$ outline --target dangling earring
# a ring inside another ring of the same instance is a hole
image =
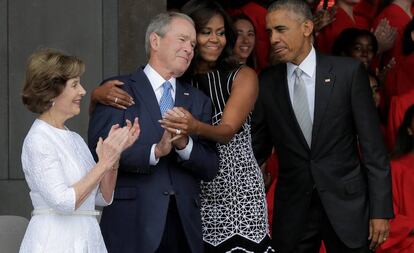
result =
[[[54,107],[55,103],[55,101],[52,101],[52,103],[51,107]]]

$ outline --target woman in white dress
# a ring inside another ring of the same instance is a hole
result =
[[[29,58],[22,98],[25,105],[29,110],[40,115],[32,126],[24,141],[22,152],[22,164],[26,180],[30,189],[30,195],[34,208],[30,222],[20,248],[20,252],[86,253],[100,253],[107,252],[105,246],[96,217],[99,212],[95,211],[95,205],[109,205],[112,201],[113,193],[116,181],[118,164],[121,152],[133,144],[139,136],[140,130],[137,118],[133,124],[127,120],[125,128],[114,124],[106,140],[100,139],[96,149],[100,161],[95,162],[86,144],[78,134],[69,130],[65,125],[65,121],[80,113],[80,101],[85,94],[79,78],[84,71],[84,64],[76,57],[65,55],[58,51],[49,49],[43,49],[35,53]]]

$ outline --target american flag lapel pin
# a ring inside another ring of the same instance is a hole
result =
[[[329,85],[331,81],[331,79],[330,78],[326,78],[325,80],[324,78],[324,83],[325,85]]]

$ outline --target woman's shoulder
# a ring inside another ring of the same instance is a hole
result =
[[[22,149],[22,155],[27,154],[34,154],[32,155],[41,154],[48,154],[53,153],[56,147],[50,137],[49,138],[50,132],[50,128],[49,130],[43,121],[36,119],[33,123],[30,129],[23,142]]]
[[[246,65],[242,65],[235,69],[231,72],[229,77],[234,81],[237,77],[237,79],[245,81],[250,82],[254,79],[257,79],[257,74],[255,70],[250,67]]]
[[[42,139],[46,137],[45,135],[47,132],[46,126],[43,123],[43,121],[36,119],[31,126],[24,140],[24,144],[33,144],[31,143],[38,141],[36,140]]]
[[[240,65],[238,66],[227,70],[225,69],[217,69],[216,72],[223,78],[233,80],[238,76],[256,76],[256,72],[250,67],[246,65]]]

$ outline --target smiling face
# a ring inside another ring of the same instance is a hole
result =
[[[269,35],[271,46],[271,54],[273,59],[282,62],[291,62],[298,65],[304,60],[309,53],[312,47],[312,43],[311,39],[313,27],[313,22],[304,18],[293,12],[287,9],[278,9],[268,13],[266,17],[266,29]]]
[[[221,15],[214,15],[205,26],[200,29],[197,34],[197,49],[199,54],[201,58],[200,60],[200,64],[205,64],[210,65],[215,63],[221,54],[226,44],[225,27],[224,20]]]
[[[167,80],[173,77],[179,77],[186,71],[189,66],[194,55],[194,49],[196,42],[196,34],[194,26],[188,20],[181,18],[173,18],[170,24],[167,28],[167,32],[162,37],[155,33],[150,34],[151,50],[151,56],[149,61],[156,71]]]
[[[253,50],[255,45],[255,31],[253,26],[252,23],[245,19],[238,19],[234,24],[234,26],[237,32],[237,40],[235,44],[235,46],[233,50],[234,54],[238,57],[239,61],[245,63],[248,57],[249,57]]]
[[[75,77],[77,78],[72,78],[67,81],[65,87],[60,95],[53,99],[53,106],[48,110],[53,110],[54,115],[59,115],[58,118],[68,119],[80,113],[80,106],[82,97],[86,94],[85,90],[82,86],[80,82],[80,77]]]

